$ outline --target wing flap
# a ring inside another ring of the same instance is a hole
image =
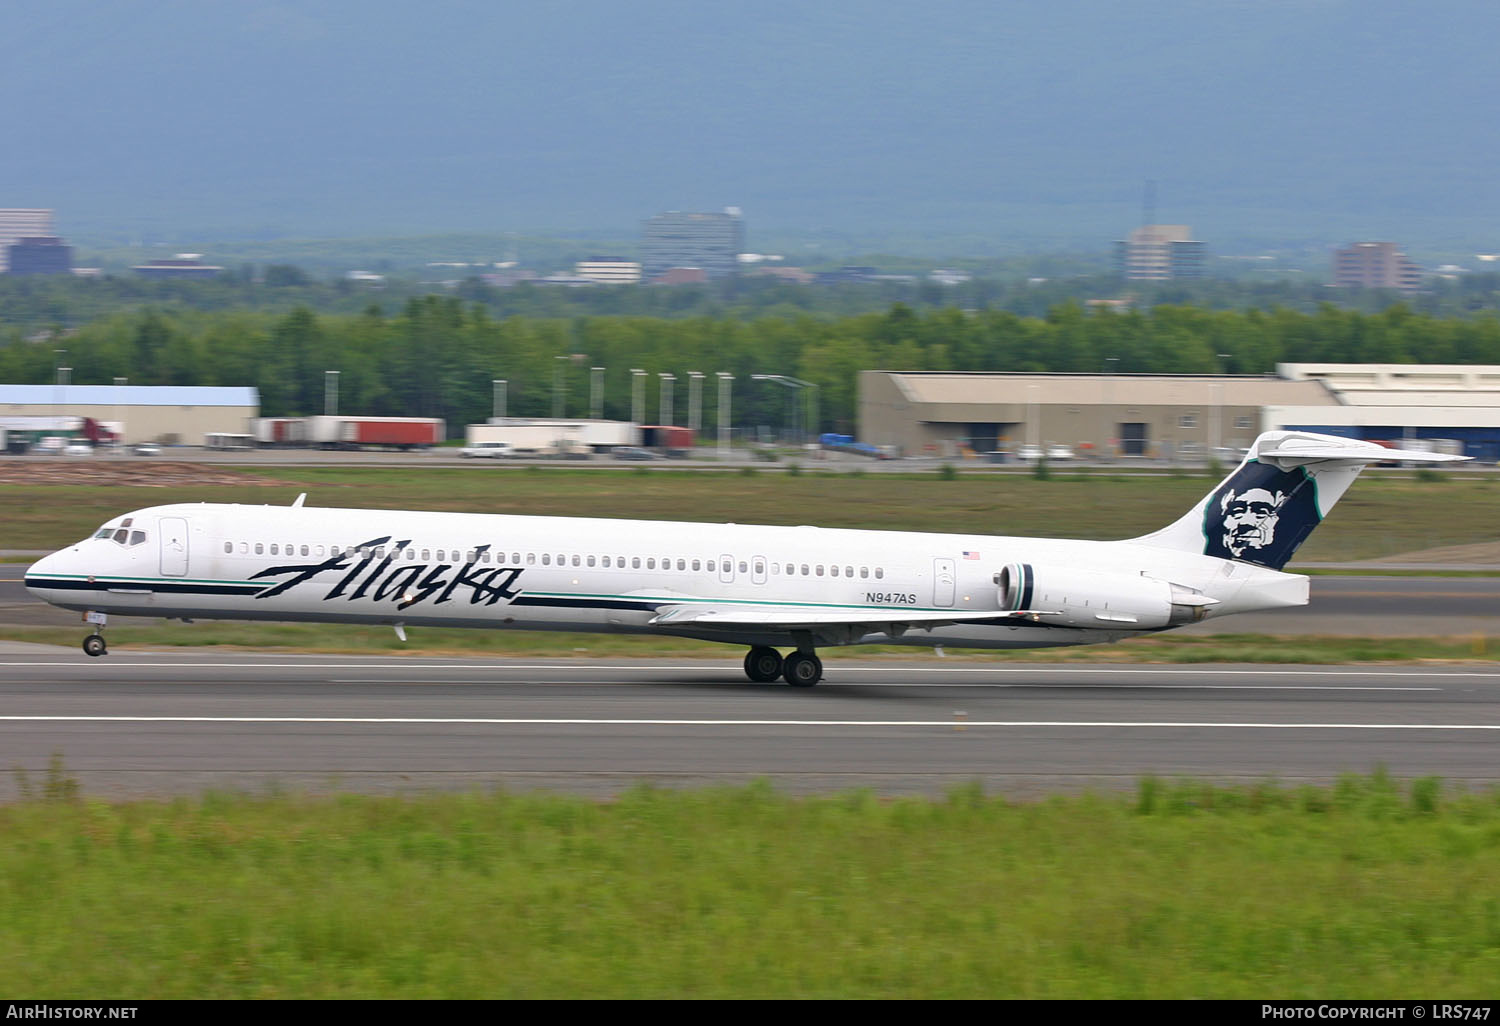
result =
[[[794,606],[728,606],[673,605],[659,608],[655,617],[649,622],[653,625],[680,625],[691,624],[730,627],[771,627],[789,629],[837,626],[867,626],[874,632],[884,631],[888,625],[897,624],[918,627],[963,623],[1002,622],[1043,614],[1047,611],[957,611],[881,609],[811,609]]]

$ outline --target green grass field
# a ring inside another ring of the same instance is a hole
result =
[[[290,503],[299,491],[309,491],[308,505],[775,524],[1107,539],[1144,534],[1178,518],[1212,486],[1205,476],[1058,475],[1044,482],[1025,475],[962,475],[951,481],[933,475],[801,473],[797,475],[689,472],[677,470],[588,470],[488,466],[469,468],[289,468],[263,474],[243,473],[244,485],[166,488],[15,484],[0,489],[1,548],[50,550],[86,536],[107,518],[134,508],[172,502]],[[1378,477],[1358,481],[1298,554],[1299,561],[1328,562],[1367,559],[1437,546],[1496,540],[1500,482],[1493,475],[1456,475],[1438,480]]]
[[[1500,796],[1456,793],[1429,779],[1402,786],[1378,774],[1325,788],[1221,787],[1145,780],[1134,796],[1071,795],[1023,805],[960,787],[945,800],[881,800],[864,791],[823,798],[788,798],[763,785],[686,793],[638,788],[607,804],[553,795],[473,794],[410,799],[207,796],[199,800],[106,804],[80,799],[59,767],[29,785],[35,798],[0,808],[0,993],[33,998],[1256,998],[1493,997],[1500,961]]]

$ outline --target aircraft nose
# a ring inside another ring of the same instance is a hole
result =
[[[59,566],[61,562],[62,552],[56,552],[44,557],[31,565],[23,576],[23,582],[27,589],[35,593],[40,589],[47,588],[49,580],[59,572]]]

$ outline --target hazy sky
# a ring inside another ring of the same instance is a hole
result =
[[[0,206],[55,206],[63,232],[193,232],[373,235],[438,231],[629,231],[657,210],[743,207],[753,232],[1031,233],[1041,245],[1121,234],[1140,218],[1143,181],[1158,180],[1158,219],[1249,237],[1429,234],[1477,240],[1500,234],[1500,187],[1496,187],[1500,6],[1495,0],[1018,0],[705,3],[701,0],[242,2],[235,0],[5,0],[1,5]]]

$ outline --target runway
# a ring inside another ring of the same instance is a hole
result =
[[[550,789],[603,797],[643,781],[669,787],[744,783],[761,777],[794,794],[868,788],[878,793],[939,795],[952,786],[978,781],[989,791],[1027,797],[1050,791],[1131,787],[1142,774],[1230,780],[1330,781],[1345,772],[1368,773],[1380,765],[1399,778],[1433,774],[1475,786],[1500,781],[1500,670],[1486,667],[1032,666],[829,659],[827,681],[809,690],[746,683],[735,658],[721,661],[541,662],[115,652],[101,661],[41,646],[0,647],[0,759],[40,790],[48,761],[56,752],[88,796],[199,794],[205,790],[403,793],[477,788]],[[21,783],[14,773],[0,783],[0,798],[15,797]]]

